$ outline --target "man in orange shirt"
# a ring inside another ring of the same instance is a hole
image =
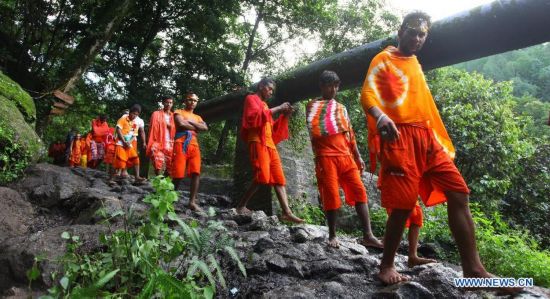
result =
[[[115,170],[114,174],[119,177],[122,177],[123,173],[129,165],[134,166],[135,172],[135,182],[141,182],[145,180],[144,178],[140,177],[139,170],[139,165],[140,163],[138,153],[136,135],[137,137],[138,126],[134,121],[141,111],[141,105],[135,104],[130,108],[129,113],[124,115],[117,121],[116,130],[116,138],[115,155],[113,163],[113,166]],[[113,183],[113,178],[111,178],[111,183]]]
[[[189,208],[196,211],[201,210],[196,201],[196,197],[199,187],[201,164],[201,155],[198,141],[196,136],[198,132],[207,131],[208,127],[199,115],[194,114],[193,112],[197,105],[199,100],[198,96],[193,92],[189,91],[186,95],[185,100],[185,109],[179,109],[174,112],[174,120],[176,128],[173,150],[173,160],[171,174],[177,191],[182,180],[187,176],[191,177],[190,197],[189,202]]]
[[[367,194],[361,178],[361,173],[364,169],[365,165],[358,150],[353,130],[345,106],[334,100],[340,84],[340,80],[337,74],[331,71],[324,71],[320,77],[320,87],[322,94],[321,98],[308,102],[306,110],[306,118],[312,145],[315,156],[315,168],[318,187],[323,209],[326,215],[329,231],[329,237],[328,246],[336,248],[340,247],[336,235],[336,220],[337,212],[341,205],[339,190],[340,185],[344,191],[346,202],[355,208],[362,225],[363,235],[361,242],[364,246],[383,248],[382,244],[372,233],[367,202]]]
[[[474,225],[469,208],[469,189],[453,162],[455,152],[428,87],[422,70],[415,55],[422,47],[427,37],[431,21],[427,14],[419,12],[406,15],[398,32],[398,48],[390,46],[376,56],[371,63],[361,92],[361,102],[368,119],[369,145],[371,156],[371,172],[376,168],[376,157],[380,160],[381,165],[378,182],[383,206],[392,210],[387,222],[383,255],[378,276],[383,283],[392,284],[408,280],[406,276],[399,274],[394,266],[394,258],[401,239],[405,224],[416,204],[419,195],[427,207],[447,201],[449,225],[458,247],[465,277],[491,277],[482,264],[476,246]]]
[[[91,120],[91,129],[92,135],[91,148],[95,142],[97,154],[95,157],[89,157],[88,167],[92,168],[96,168],[100,165],[104,158],[105,154],[105,144],[107,136],[109,132],[109,127],[107,122],[107,118],[104,114],[100,114],[96,119]]]
[[[80,133],[76,132],[75,134],[76,134],[71,143],[69,152],[70,152],[69,162],[69,166],[72,167],[80,166],[81,160],[81,150],[82,146],[81,144],[82,142]]]
[[[295,216],[290,209],[288,205],[288,200],[285,187],[286,182],[282,168],[280,158],[275,145],[280,141],[288,138],[288,116],[292,111],[292,106],[287,102],[270,109],[265,102],[272,96],[275,86],[275,82],[271,79],[267,78],[263,78],[258,84],[257,92],[246,96],[245,101],[242,119],[241,136],[248,144],[251,162],[254,173],[254,179],[237,206],[237,213],[248,213],[251,211],[246,208],[247,203],[257,191],[260,185],[267,185],[274,186],[278,199],[282,209],[282,219],[288,221],[302,224],[303,220]],[[274,123],[272,115],[278,113],[282,113]]]
[[[153,163],[156,175],[162,174],[164,169],[166,173],[170,173],[171,162],[173,151],[173,140],[175,133],[175,129],[173,113],[171,110],[173,105],[173,99],[170,97],[164,97],[162,101],[164,109],[153,112],[150,119],[149,134],[146,151],[146,155],[150,158]]]

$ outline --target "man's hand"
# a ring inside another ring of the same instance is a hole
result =
[[[383,118],[376,122],[378,122],[377,129],[382,139],[389,141],[392,141],[399,138],[400,137],[400,133],[395,124],[386,114],[383,115],[379,117]]]
[[[293,109],[290,103],[288,102],[284,102],[284,103],[278,106],[279,110],[279,112],[286,113],[290,110],[292,110]]]
[[[294,107],[291,104],[287,103],[289,104],[287,109],[282,111],[283,114],[287,116],[288,116],[294,112],[295,111]]]

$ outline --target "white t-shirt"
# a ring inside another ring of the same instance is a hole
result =
[[[142,128],[144,129],[144,123],[143,119],[142,119],[138,116],[135,117],[133,121],[137,128],[138,129],[134,131],[134,136],[138,136],[139,134],[139,129]],[[126,116],[129,114],[125,114],[122,116]]]
[[[145,129],[144,128],[144,123],[143,119],[142,119],[138,116],[136,116],[135,120],[134,118],[134,123],[135,123],[137,128],[139,128],[134,132],[134,136],[138,136],[139,134],[139,129],[141,128]]]

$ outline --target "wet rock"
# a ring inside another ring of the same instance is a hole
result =
[[[49,164],[42,163],[29,167],[25,172],[25,177],[14,185],[14,189],[27,194],[29,200],[37,205],[45,207],[63,206],[65,202],[75,196],[88,187],[88,181],[84,178],[73,173],[70,168],[57,166]]]
[[[309,235],[303,228],[299,227],[298,228],[289,230],[291,231],[292,241],[298,243],[304,243],[309,240],[308,239]]]
[[[0,243],[3,243],[7,239],[27,233],[30,225],[35,214],[34,208],[32,206],[20,193],[12,189],[4,187],[0,187]]]
[[[410,282],[401,283],[394,285],[389,286],[382,289],[377,292],[372,296],[375,298],[420,298],[425,299],[436,298],[432,292],[431,292],[425,287],[417,282],[409,281]],[[439,298],[457,298],[455,297],[438,297]]]
[[[40,272],[40,276],[36,283],[48,287],[52,285],[51,274],[60,270],[58,266],[57,259],[65,253],[67,241],[61,238],[61,234],[66,231],[75,236],[79,236],[82,245],[79,249],[82,253],[91,252],[98,249],[100,245],[98,238],[100,233],[106,232],[106,227],[95,225],[75,225],[71,226],[64,226],[38,232],[31,235],[13,238],[0,245],[0,278],[0,293],[14,285],[27,283],[26,273],[32,266],[35,258],[40,256],[44,257],[43,261],[39,264]]]
[[[261,239],[269,236],[269,233],[265,231],[246,231],[248,232],[243,232],[239,234],[239,237],[244,240],[250,243],[255,243],[259,240]]]
[[[275,247],[275,243],[272,239],[268,237],[264,237],[264,238],[259,239],[256,243],[253,248],[254,252],[258,253],[262,253],[264,251],[268,249],[271,249]]]

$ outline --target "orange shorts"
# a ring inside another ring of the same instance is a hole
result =
[[[249,142],[249,148],[250,158],[254,174],[254,182],[264,185],[286,185],[286,181],[282,167],[281,161],[277,150],[263,145],[258,142]]]
[[[383,207],[393,209],[415,209],[422,184],[422,189],[442,192],[451,191],[469,194],[469,190],[463,178],[453,162],[436,140],[430,129],[417,125],[397,125],[401,134],[400,138],[391,142],[381,140],[379,159],[381,163],[378,186],[381,191],[381,201]],[[425,195],[422,199],[426,206],[430,206],[446,201],[443,197],[437,202],[429,202]]]
[[[405,227],[409,228],[411,224],[413,224],[419,227],[423,227],[423,214],[421,206],[418,203],[413,210],[411,212],[406,222]],[[390,214],[391,216],[392,209],[387,208],[386,210],[389,216]]]
[[[183,152],[183,142],[175,142],[173,149],[173,155],[171,173],[171,177],[174,179],[181,179],[192,174],[200,174],[201,166],[201,157],[200,148],[193,144],[189,144],[187,149],[187,153]]]
[[[162,149],[160,143],[153,143],[151,150],[151,159],[155,170],[160,170],[164,168],[169,171],[170,170],[173,152],[172,148],[172,144],[167,142],[167,145],[165,149]]]
[[[367,203],[367,195],[366,190],[360,176],[360,172],[352,157],[348,156],[322,156],[316,157],[316,164],[315,168],[318,187],[323,208],[326,211],[337,209],[341,207],[341,203],[339,191],[340,185],[344,192],[346,204],[353,206],[357,203]]]
[[[115,144],[110,144],[105,146],[105,154],[104,158],[103,163],[108,164],[113,164],[115,155],[115,148],[116,150]]]
[[[120,145],[116,145],[115,154],[115,158],[113,163],[114,169],[125,169],[132,166],[140,164],[139,157],[136,149],[137,143],[135,145],[133,142],[132,147],[126,148]]]

